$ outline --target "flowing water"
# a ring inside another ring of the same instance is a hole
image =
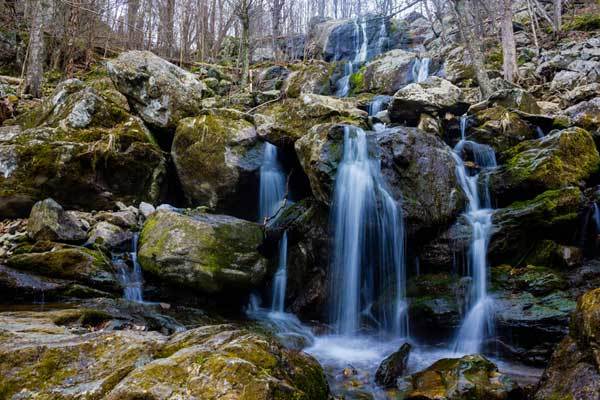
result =
[[[487,294],[488,274],[487,252],[492,229],[492,210],[487,181],[484,178],[484,191],[480,194],[480,174],[484,170],[497,167],[494,151],[488,146],[466,140],[467,120],[465,116],[461,120],[461,139],[454,149],[454,156],[457,163],[456,172],[459,183],[467,197],[468,206],[464,216],[472,228],[472,236],[468,251],[468,270],[472,279],[469,303],[470,307],[458,332],[454,346],[455,354],[471,354],[480,352],[484,340],[493,334],[493,300]],[[472,155],[471,168],[467,167],[464,159],[469,151]]]
[[[129,253],[130,261],[131,259],[133,265],[131,269],[123,262],[115,263],[118,268],[118,278],[124,288],[124,298],[128,300],[141,303],[143,300],[143,279],[141,267],[138,261],[137,252],[139,233],[135,232],[132,241],[132,247]]]
[[[287,279],[287,246],[288,242],[287,237],[287,232],[284,232],[279,244],[278,267],[273,279],[273,289],[271,311],[284,312],[285,308],[285,299]]]
[[[259,197],[259,220],[262,222],[266,218],[274,216],[281,206],[286,193],[286,177],[282,167],[278,159],[278,152],[277,147],[265,141],[263,161],[260,170]]]
[[[331,217],[334,241],[330,279],[330,321],[337,335],[352,336],[357,334],[365,324],[383,331],[393,332],[399,336],[406,336],[408,332],[405,297],[404,230],[401,212],[396,202],[384,187],[378,162],[369,158],[366,133],[360,128],[345,126],[343,157],[338,167],[331,211]],[[388,301],[379,301],[387,297]]]
[[[429,76],[430,58],[425,58],[421,59],[417,59],[414,64],[412,73],[413,75],[413,80],[417,83],[425,81]]]

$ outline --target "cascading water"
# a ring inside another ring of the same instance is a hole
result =
[[[350,91],[350,76],[367,60],[368,52],[368,40],[366,32],[366,21],[364,18],[360,23],[354,19],[354,32],[353,36],[354,52],[353,50],[354,57],[352,60],[348,60],[344,65],[344,74],[336,83],[336,96],[341,97],[347,97]],[[334,60],[340,60],[337,54]]]
[[[429,76],[430,58],[424,58],[422,59],[417,59],[413,65],[413,70],[412,72],[413,76],[413,80],[418,83],[425,81]]]
[[[138,233],[134,233],[131,251],[129,254],[133,267],[130,271],[125,263],[117,263],[118,267],[118,276],[120,281],[124,288],[124,298],[131,301],[143,303],[143,297],[142,293],[143,281],[142,270],[137,258],[137,251],[139,235]]]
[[[461,139],[454,149],[454,157],[457,163],[456,171],[459,183],[467,197],[468,207],[465,216],[472,229],[472,237],[468,252],[468,269],[472,279],[471,293],[469,302],[471,306],[458,332],[454,346],[454,352],[461,354],[470,354],[479,353],[484,339],[493,333],[493,302],[487,293],[488,275],[487,251],[493,225],[491,204],[487,182],[486,180],[483,196],[480,196],[479,180],[481,171],[496,167],[496,161],[493,149],[488,146],[466,140],[467,119],[464,115],[461,119]],[[464,161],[465,154],[468,149],[473,155],[474,168],[480,171],[471,175]]]
[[[281,165],[278,159],[278,154],[277,147],[265,141],[263,161],[260,170],[259,197],[259,216],[261,223],[266,218],[272,217],[278,211],[285,196],[286,188],[286,178]]]
[[[284,312],[285,308],[285,299],[287,280],[287,244],[288,246],[287,232],[284,232],[279,243],[279,255],[278,268],[274,276],[273,283],[272,303],[271,310],[277,312]]]
[[[332,220],[334,235],[333,262],[331,267],[330,294],[331,299],[330,318],[337,334],[349,336],[357,334],[363,322],[370,322],[382,330],[392,331],[397,335],[406,336],[408,328],[405,299],[404,232],[401,211],[383,185],[378,162],[369,159],[366,133],[360,128],[345,126],[344,131],[344,144],[343,157],[338,167],[332,206]],[[380,306],[374,311],[375,302],[386,292],[395,292],[396,300]]]

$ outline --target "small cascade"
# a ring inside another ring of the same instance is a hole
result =
[[[536,127],[536,136],[539,140],[539,138],[543,138],[545,136],[544,132],[541,127],[537,126]]]
[[[129,255],[133,265],[133,266],[130,270],[124,262],[116,263],[118,267],[118,278],[124,288],[124,298],[127,300],[141,303],[143,300],[143,279],[141,267],[138,261],[137,252],[139,233],[135,232],[132,241],[132,247]]]
[[[470,297],[468,302],[471,306],[459,330],[454,347],[454,352],[462,354],[472,354],[481,352],[482,341],[493,333],[493,300],[487,295],[488,272],[487,252],[492,229],[492,211],[487,181],[484,181],[485,185],[484,196],[480,196],[479,182],[481,171],[496,167],[496,161],[494,151],[488,146],[466,140],[467,119],[464,115],[461,119],[461,139],[454,149],[454,157],[457,163],[456,171],[459,183],[468,199],[468,206],[465,216],[472,229],[472,237],[468,252],[468,269],[472,280]],[[472,167],[467,167],[465,157],[467,150],[473,154]],[[478,172],[470,173],[474,169]]]
[[[592,219],[593,218],[595,224],[596,232],[600,234],[600,210],[598,206],[597,202],[594,202],[592,207],[593,207]]]
[[[272,311],[279,312],[285,312],[285,299],[287,280],[287,249],[288,245],[287,232],[284,232],[279,243],[279,255],[278,268],[274,276],[273,283],[272,305],[271,306]]]
[[[360,36],[360,46],[359,50],[356,55],[355,64],[359,65],[363,63],[367,60],[368,40],[366,32],[366,19],[363,18],[359,25],[358,22],[355,22],[357,28],[357,32]]]
[[[385,17],[381,17],[380,28],[378,35],[377,50],[377,54],[380,54],[384,51],[387,39],[387,32],[386,19]]]
[[[336,83],[336,96],[341,97],[347,97],[350,91],[350,78],[354,71],[354,66],[352,61],[347,61],[344,65],[344,75]]]
[[[424,58],[415,60],[412,71],[413,77],[414,82],[419,83],[425,81],[429,76],[429,71],[431,58]]]
[[[369,158],[366,133],[360,128],[345,126],[343,158],[338,167],[333,197],[331,222],[333,227],[334,243],[330,283],[330,318],[337,334],[348,336],[356,335],[364,322],[369,322],[383,331],[390,331],[406,337],[408,328],[405,298],[404,232],[401,210],[383,185],[378,162]],[[379,297],[386,293],[394,293],[396,300],[374,307]]]
[[[277,147],[265,141],[263,161],[260,170],[259,199],[259,218],[261,222],[266,218],[271,217],[278,211],[285,196],[286,188],[286,178],[281,165],[278,159],[278,152]]]

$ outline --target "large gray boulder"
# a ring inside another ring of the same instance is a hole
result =
[[[167,210],[158,210],[147,219],[140,236],[138,259],[144,271],[168,286],[186,288],[205,294],[221,293],[238,295],[238,291],[244,292],[256,287],[261,283],[267,272],[267,260],[260,255],[257,250],[262,241],[263,234],[258,224],[227,216],[193,212],[189,215]]]
[[[416,126],[422,113],[437,115],[449,112],[460,115],[467,111],[468,105],[464,100],[462,90],[448,81],[442,78],[431,76],[426,81],[419,83],[415,83],[408,85],[396,92],[388,110],[390,118],[393,122],[405,122]]]
[[[86,231],[80,222],[74,215],[64,211],[62,207],[57,202],[49,198],[35,204],[32,209],[29,217],[27,229],[29,237],[34,240],[73,242],[83,241],[86,237]]]
[[[436,136],[413,128],[397,127],[370,134],[368,138],[374,157],[376,153],[381,162],[381,172],[388,190],[396,200],[400,201],[411,233],[447,223],[460,212],[464,198],[456,179],[456,162],[452,155],[452,150]],[[306,135],[296,142],[296,151],[301,164],[309,179],[313,193],[317,199],[324,203],[329,204],[333,190],[338,165],[342,158],[343,152],[344,125],[337,124],[323,124],[315,127]]]
[[[258,138],[251,116],[231,109],[204,110],[199,116],[184,119],[179,123],[171,149],[171,153],[187,204],[191,206],[207,206],[213,209],[222,210],[251,219],[256,216],[256,207],[252,207],[248,204],[247,193],[258,187],[258,174],[262,161],[264,144]]]
[[[145,122],[158,128],[175,129],[179,120],[185,117],[194,115],[200,111],[202,98],[210,94],[208,88],[192,74],[161,58],[148,51],[129,51],[120,54],[118,58],[107,63],[107,68],[110,76],[118,90],[125,95],[132,106]]]
[[[565,115],[569,117],[574,124],[590,131],[591,132],[597,131],[600,127],[600,97],[596,97],[588,101],[584,101],[567,108],[564,112]]]
[[[363,85],[362,90],[367,92],[392,95],[398,90],[414,81],[413,68],[417,59],[417,53],[411,52],[398,49],[394,49],[381,55],[365,65],[363,75]]]

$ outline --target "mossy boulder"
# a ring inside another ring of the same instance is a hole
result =
[[[329,78],[333,72],[334,65],[322,61],[312,60],[306,63],[294,64],[290,66],[290,73],[283,82],[281,89],[286,98],[297,98],[304,94],[321,94],[325,95],[329,94]]]
[[[107,63],[107,68],[110,76],[118,90],[126,97],[133,108],[145,122],[155,127],[165,129],[167,135],[172,133],[182,118],[195,115],[200,111],[203,97],[209,97],[212,93],[206,86],[192,74],[161,58],[148,51],[129,51],[120,54],[118,58]]]
[[[414,81],[413,72],[413,67],[417,59],[416,53],[398,49],[394,49],[379,56],[365,65],[363,73],[363,85],[362,89],[367,92],[393,95],[398,90]]]
[[[171,153],[186,201],[189,206],[206,206],[212,209],[224,211],[252,219],[257,216],[257,205],[253,201],[254,207],[248,205],[248,197],[255,198],[252,194],[258,186],[259,170],[262,163],[264,144],[258,140],[252,119],[249,115],[230,109],[204,110],[199,116],[184,119],[179,123],[171,149]]]
[[[332,97],[309,94],[305,94],[297,98],[287,99],[270,104],[260,109],[261,116],[256,115],[258,134],[266,140],[278,146],[291,146],[300,138],[307,134],[315,125],[327,123],[346,123],[360,125],[364,123],[367,116],[367,112],[357,109],[354,101],[349,99],[337,99]]]
[[[525,90],[517,87],[513,87],[509,88],[502,88],[491,95],[485,102],[488,107],[501,106],[511,110],[516,110],[531,114],[540,114],[540,109],[535,98]],[[477,107],[478,105],[473,106]]]
[[[569,333],[557,347],[548,366],[543,374],[534,397],[537,400],[567,399],[588,400],[600,398],[600,289],[594,289],[581,296],[578,302],[577,307],[573,315]]]
[[[91,287],[114,292],[119,291],[121,287],[118,281],[113,267],[109,259],[99,251],[81,247],[48,242],[38,242],[32,246],[21,246],[6,262],[10,268],[52,278],[74,281]]]
[[[86,236],[86,231],[79,220],[72,214],[64,211],[60,204],[49,198],[36,203],[33,207],[29,217],[27,228],[29,237],[34,240],[74,242],[83,241]]]
[[[416,126],[419,120],[420,114],[425,113],[432,115],[442,115],[446,112],[450,112],[456,115],[461,115],[467,111],[468,105],[465,101],[461,89],[450,82],[442,78],[432,76],[423,82],[410,84],[397,91],[388,109],[391,121],[401,123],[405,122],[411,125]]]
[[[227,216],[193,212],[188,215],[172,211],[159,210],[147,219],[140,235],[138,259],[144,271],[164,284],[174,287],[185,287],[204,294],[220,293],[226,295],[231,291],[244,292],[256,287],[261,283],[267,272],[267,261],[258,253],[257,249],[261,243],[263,234],[258,224]]]
[[[495,106],[478,112],[474,115],[473,122],[473,126],[468,132],[468,137],[476,142],[489,145],[497,152],[503,152],[525,140],[535,139],[537,136],[536,130],[516,113],[502,106]]]
[[[481,355],[469,355],[456,359],[443,359],[436,362],[426,369],[404,378],[399,379],[398,386],[404,399],[435,400],[459,400],[463,399],[482,400],[498,400],[510,398],[519,398],[521,389],[508,377],[500,373],[494,364]]]
[[[258,400],[327,400],[329,396],[329,389],[322,370],[316,360],[303,353],[286,349],[272,340],[259,334],[248,332],[231,325],[201,327],[176,335],[167,342],[160,358],[136,369],[118,384],[107,396],[106,400],[136,399],[146,396],[158,399],[166,399],[175,396],[191,396],[204,399],[212,398]]]
[[[161,186],[166,169],[164,156],[148,130],[140,119],[132,116],[119,104],[107,97],[104,92],[99,92],[77,80],[70,80],[60,84],[52,95],[43,101],[40,106],[23,115],[19,122],[26,130],[15,127],[2,128],[0,147],[0,216],[11,217],[26,215],[37,200],[51,197],[67,208],[107,209],[113,207],[116,200],[128,203],[144,200],[155,203],[161,195]]]
[[[582,248],[576,246],[560,244],[552,240],[541,240],[533,246],[531,251],[524,260],[524,264],[541,265],[557,269],[568,269],[580,266],[583,261],[583,252]]]
[[[496,210],[492,217],[494,225],[489,247],[489,253],[492,260],[500,263],[509,262],[517,263],[522,261],[531,251],[538,241],[542,239],[550,239],[563,237],[566,231],[572,232],[578,227],[578,212],[583,200],[581,191],[576,187],[567,187],[562,189],[546,191],[531,200],[516,202],[505,208]],[[536,238],[537,242],[530,239]]]
[[[536,140],[526,141],[506,151],[501,157],[506,160],[504,165],[490,175],[490,186],[495,196],[501,203],[537,194],[546,190],[557,189],[570,185],[576,185],[590,177],[593,173],[597,172],[600,164],[600,158],[591,134],[581,128],[569,128]]]

